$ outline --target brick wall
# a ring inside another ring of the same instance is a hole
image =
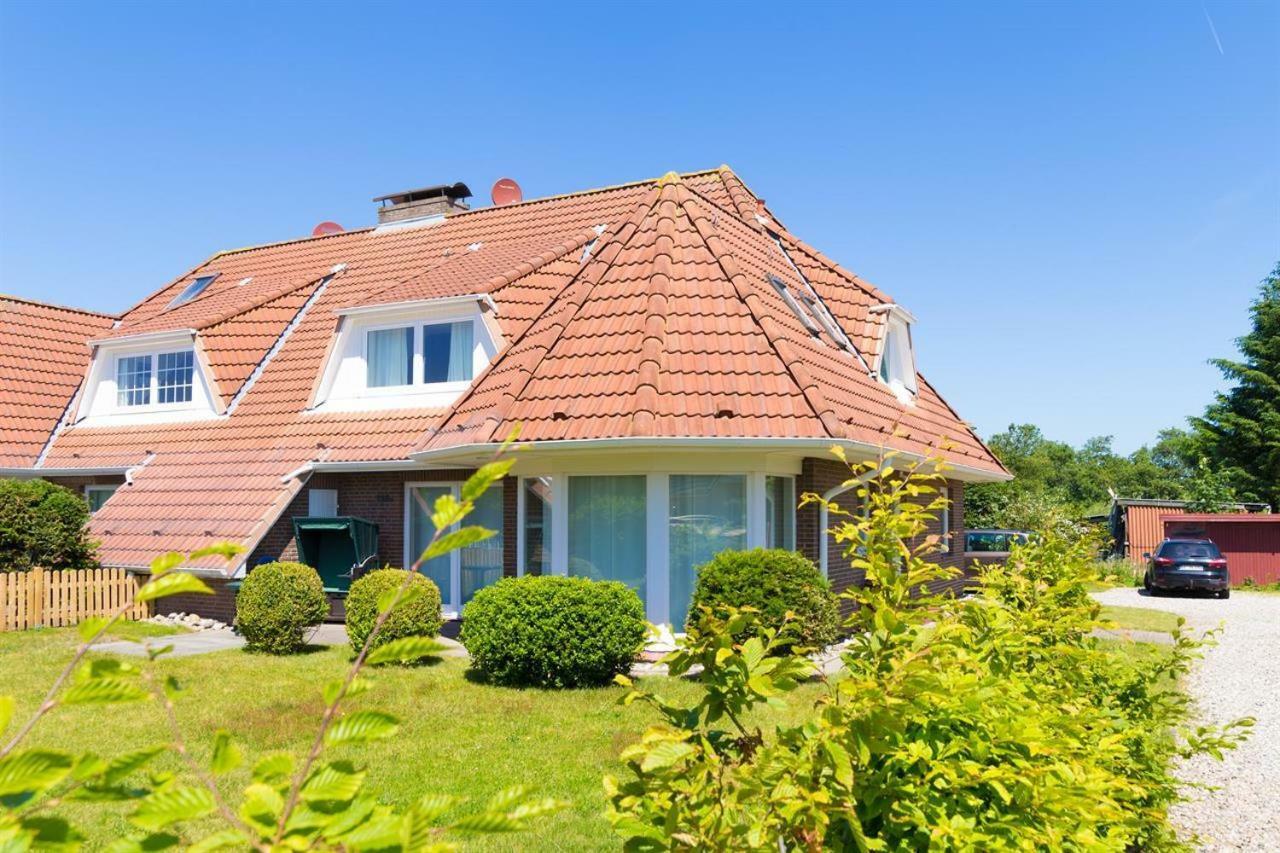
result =
[[[845,546],[827,531],[820,531],[820,511],[815,503],[797,510],[796,527],[797,549],[816,564],[820,562],[820,536],[826,536],[828,545],[828,576],[837,592],[862,583],[865,574],[852,568],[843,553]],[[801,474],[797,479],[797,494],[814,493],[820,496],[849,479],[849,469],[837,460],[808,458],[803,461]],[[947,551],[937,553],[937,563],[964,569],[963,539],[964,521],[964,482],[948,480],[947,489],[951,505]],[[856,501],[856,495],[851,491],[832,499],[843,507],[851,507]],[[958,590],[964,587],[967,578],[961,577],[938,586]],[[941,534],[942,518],[930,523],[929,534]],[[834,520],[828,518],[828,529]]]
[[[214,591],[214,595],[196,594],[183,594],[167,597],[156,602],[154,612],[160,614],[177,613],[196,613],[203,617],[213,619],[232,624],[235,616],[235,591],[227,587],[228,581],[203,578],[206,584]]]

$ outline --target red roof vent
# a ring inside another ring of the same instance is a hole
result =
[[[322,236],[343,233],[345,229],[338,223],[331,221],[322,221],[313,228],[312,236]]]
[[[496,206],[504,206],[522,202],[522,190],[514,180],[509,178],[500,178],[493,186],[491,192],[492,203]]]

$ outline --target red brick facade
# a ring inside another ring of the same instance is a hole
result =
[[[309,488],[332,489],[338,492],[338,515],[362,517],[379,525],[379,565],[403,566],[404,560],[405,485],[410,482],[461,482],[472,472],[465,470],[444,470],[314,474],[250,556],[249,567],[263,560],[297,560],[292,519],[308,513]],[[823,494],[848,478],[848,469],[836,460],[806,458],[796,484],[797,497],[806,493]],[[511,476],[503,481],[503,524],[504,576],[517,575],[518,480]],[[182,609],[230,622],[234,609],[234,593],[221,587],[216,596],[186,596],[165,603],[164,612]],[[948,552],[939,555],[940,563],[963,568],[963,482],[947,481],[951,507]],[[819,507],[810,505],[797,510],[796,529],[797,550],[819,564]],[[840,546],[828,532],[828,569],[830,580],[838,591],[862,582],[861,574],[850,569]],[[958,590],[964,586],[963,577],[945,585]]]
[[[827,537],[828,576],[837,592],[862,583],[864,574],[851,568],[844,554],[844,545],[837,542],[830,532],[820,533],[820,507],[815,503],[797,510],[796,529],[797,550],[820,566],[820,534]],[[836,460],[808,458],[803,461],[802,473],[797,480],[797,497],[811,492],[820,496],[839,486],[849,478],[849,468]],[[949,479],[946,484],[950,502],[948,550],[938,553],[938,563],[964,569],[964,482]],[[847,507],[857,498],[850,492],[832,498],[834,502]],[[964,588],[967,578],[961,577],[939,586],[959,591]],[[930,523],[929,534],[940,534],[943,518]]]

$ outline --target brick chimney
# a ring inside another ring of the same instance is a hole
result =
[[[378,197],[372,200],[381,203],[378,212],[378,224],[387,224],[442,216],[470,209],[466,199],[472,195],[465,183],[459,182],[451,185],[441,185],[409,190]]]

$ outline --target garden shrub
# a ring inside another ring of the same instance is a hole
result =
[[[409,587],[404,594],[404,602],[397,607],[387,619],[374,641],[373,648],[401,638],[414,636],[435,637],[442,627],[441,594],[435,583],[422,574],[388,567],[370,572],[354,582],[349,590],[345,604],[345,618],[347,631],[353,650],[358,653],[364,646],[380,612],[379,599],[383,594],[401,587],[407,575],[413,574]]]
[[[96,544],[88,538],[87,527],[89,514],[87,502],[81,495],[67,488],[39,479],[30,480],[0,479],[0,571],[27,571],[36,566],[49,569],[88,568],[98,565],[95,556]]]
[[[244,579],[236,599],[236,626],[245,639],[248,650],[279,654],[292,654],[304,647],[303,633],[305,628],[318,624],[329,614],[329,606],[320,577],[312,567],[294,562],[273,562],[254,567]]]
[[[783,640],[790,639],[795,645],[812,648],[826,647],[837,639],[839,622],[838,601],[828,582],[811,561],[796,552],[780,549],[756,549],[747,551],[725,550],[699,568],[688,619],[690,625],[703,616],[705,607],[723,616],[726,607],[749,607],[759,612],[757,618],[759,625],[781,631]],[[795,615],[791,620],[785,619],[788,611]]]
[[[609,683],[615,676],[628,671],[644,641],[647,629],[643,604],[634,590],[619,582],[555,576],[508,578],[479,591],[464,609],[461,640],[470,655],[474,669],[496,683],[521,686],[566,687],[595,686]]]
[[[697,671],[698,696],[678,702],[633,685],[622,702],[643,702],[655,709],[660,721],[621,753],[625,778],[606,778],[610,821],[628,849],[841,850],[1165,850],[1182,848],[1167,819],[1168,806],[1180,797],[1174,759],[1234,747],[1251,721],[1190,729],[1190,701],[1178,686],[1201,644],[1176,630],[1173,644],[1138,658],[1093,636],[1100,607],[1087,593],[1096,543],[1045,529],[1028,544],[1015,546],[1007,563],[981,569],[979,595],[964,600],[927,591],[958,571],[929,561],[937,544],[924,534],[942,506],[935,479],[911,470],[886,477],[877,463],[856,466],[856,511],[827,504],[837,541],[854,545],[853,565],[866,573],[867,584],[844,593],[856,606],[844,622],[852,637],[815,708],[766,734],[751,723],[750,711],[766,703],[775,705],[816,667],[804,656],[784,654],[771,627],[741,643],[735,639],[750,617],[733,609],[700,620],[666,661],[673,677]]]

